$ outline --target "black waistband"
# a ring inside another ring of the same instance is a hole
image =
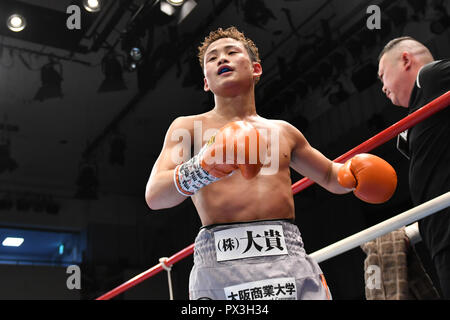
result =
[[[200,230],[205,229],[207,229],[208,230],[218,226],[225,226],[241,224],[248,223],[255,223],[264,222],[269,221],[267,222],[274,221],[281,221],[288,222],[294,224],[295,224],[295,220],[293,219],[268,219],[266,220],[258,220],[244,221],[232,222],[228,223],[224,223],[212,224],[200,227]]]

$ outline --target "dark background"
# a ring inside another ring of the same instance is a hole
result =
[[[287,120],[299,128],[311,144],[332,160],[406,116],[408,110],[392,106],[381,92],[381,84],[377,79],[377,56],[387,42],[396,36],[410,35],[429,46],[436,59],[449,58],[449,1],[415,0],[364,1],[324,0],[197,0],[194,9],[183,18],[179,9],[171,18],[160,11],[160,1],[132,0],[102,1],[101,12],[86,13],[80,1],[60,0],[19,1],[1,0],[0,5],[0,235],[2,242],[6,232],[29,233],[23,244],[35,243],[31,250],[0,248],[0,299],[93,299],[158,263],[160,257],[168,257],[194,242],[200,223],[191,199],[168,210],[150,211],[144,200],[145,186],[169,125],[178,116],[205,112],[213,107],[212,95],[202,91],[203,77],[196,56],[201,40],[213,29],[234,25],[257,44],[262,61],[263,75],[256,89],[257,111],[263,117]],[[308,254],[411,208],[408,190],[408,161],[397,151],[394,139],[371,152],[390,162],[398,172],[398,188],[392,199],[383,205],[367,205],[352,195],[334,195],[314,185],[295,196],[296,217]],[[334,299],[364,299],[364,253],[358,248],[321,263]],[[167,275],[164,271],[115,299],[168,299]],[[175,299],[188,299],[188,279],[193,260],[191,255],[174,266],[172,272]],[[66,7],[76,3],[81,9],[81,30],[68,30]],[[24,14],[28,23],[24,31],[16,33],[6,27],[6,18],[15,11]],[[68,290],[66,268],[71,263],[81,267],[81,289]],[[368,5],[378,5],[381,10],[381,29],[369,30],[366,25]],[[133,70],[127,53],[134,46],[140,46],[144,56]],[[292,183],[303,177],[292,171]],[[57,252],[62,242],[66,246],[63,254]]]

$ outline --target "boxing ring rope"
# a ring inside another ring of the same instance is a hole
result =
[[[427,104],[379,133],[358,146],[337,158],[333,161],[341,163],[351,158],[357,154],[367,152],[385,143],[399,134],[445,108],[450,104],[450,91],[447,91],[446,93]],[[315,183],[307,178],[303,178],[292,185],[293,193],[295,194]]]
[[[406,225],[421,219],[438,211],[446,208],[450,206],[450,192],[446,193],[420,205],[395,216],[371,227],[346,238],[308,255],[319,263],[357,247],[365,243],[383,235],[398,229]]]
[[[347,251],[376,238],[445,208],[450,206],[450,191],[440,196],[387,220],[310,254],[318,263]],[[447,107],[450,103],[450,91],[447,92],[401,120],[344,154],[334,160],[336,162],[342,163],[358,154],[367,152],[385,143],[402,132],[412,127],[425,119]],[[191,245],[173,255],[166,259],[160,260],[160,263],[129,280],[97,298],[96,300],[109,300],[132,287],[153,276],[163,270],[168,270],[172,265],[188,256],[192,254],[194,250],[194,244]],[[292,185],[292,190],[294,195],[315,183],[307,178],[303,178]]]

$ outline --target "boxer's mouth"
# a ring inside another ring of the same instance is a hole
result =
[[[230,66],[226,65],[222,66],[221,66],[218,71],[218,75],[222,75],[221,74],[233,71],[233,70]]]

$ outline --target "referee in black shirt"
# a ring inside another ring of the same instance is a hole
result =
[[[383,92],[394,105],[408,108],[409,113],[416,111],[431,101],[450,90],[450,59],[435,61],[428,48],[416,40],[410,37],[402,37],[391,40],[380,53],[378,75],[383,84]],[[407,155],[410,159],[409,180],[411,198],[415,206],[450,191],[450,106],[408,129],[406,136]],[[422,238],[430,253],[439,280],[442,293],[445,299],[450,299],[450,207],[419,221],[419,230]]]

